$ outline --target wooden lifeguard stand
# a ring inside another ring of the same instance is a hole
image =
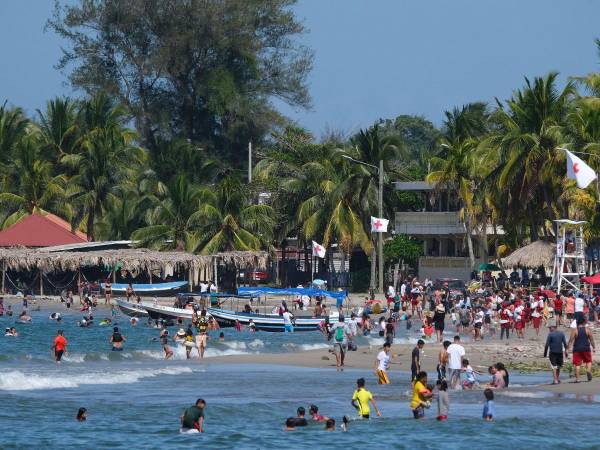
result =
[[[576,289],[580,289],[580,278],[586,275],[585,270],[585,246],[583,234],[583,225],[587,222],[563,219],[553,221],[556,225],[556,249],[552,281],[551,285],[556,288],[559,293],[562,288],[568,287]]]

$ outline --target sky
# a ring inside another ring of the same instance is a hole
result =
[[[421,115],[438,125],[442,123],[444,111],[471,101],[491,101],[509,98],[513,90],[523,85],[524,77],[542,76],[551,71],[560,71],[562,83],[569,77],[600,70],[600,58],[597,54],[593,39],[600,37],[600,1],[590,0],[300,0],[294,9],[309,31],[300,40],[314,50],[314,68],[308,80],[312,101],[311,110],[299,110],[277,103],[280,110],[319,137],[329,129],[350,134],[370,125],[380,118],[393,118],[401,114]],[[52,10],[53,0],[0,0],[0,101],[24,108],[28,114],[34,114],[37,108],[43,108],[47,100],[58,95],[73,95],[65,76],[54,68],[61,54],[61,40],[50,31],[44,33],[44,25]]]

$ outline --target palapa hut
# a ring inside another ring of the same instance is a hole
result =
[[[14,248],[0,248],[0,265],[2,269],[2,291],[5,292],[6,272],[38,272],[40,292],[43,296],[43,277],[53,273],[69,273],[80,274],[83,267],[107,267],[115,280],[116,268],[122,272],[128,272],[133,277],[140,275],[147,275],[151,283],[153,276],[163,278],[177,274],[183,274],[189,283],[190,289],[202,279],[215,279],[218,265],[222,264],[237,269],[266,269],[269,260],[267,252],[236,251],[219,253],[215,255],[197,255],[189,253],[173,251],[169,252],[156,251],[142,248],[80,252],[71,251],[53,252],[42,249]]]
[[[546,269],[552,269],[554,261],[556,244],[545,241],[539,240],[516,250],[507,257],[502,259],[502,263],[505,268],[520,267],[535,269],[542,267]]]

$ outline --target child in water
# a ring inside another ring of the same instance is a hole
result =
[[[493,390],[488,388],[484,390],[484,395],[486,399],[484,406],[482,418],[486,421],[492,421],[495,414],[494,399],[494,395]]]
[[[449,409],[449,398],[447,390],[448,389],[448,385],[446,380],[442,380],[437,382],[438,391],[437,402],[438,408],[438,412],[437,421],[443,421],[447,420]]]

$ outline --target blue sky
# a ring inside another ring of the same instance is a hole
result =
[[[600,61],[592,41],[600,35],[600,1],[590,0],[326,0],[300,0],[295,10],[310,31],[301,40],[315,51],[314,69],[309,80],[313,103],[311,111],[298,111],[282,105],[281,110],[317,135],[329,128],[349,133],[370,125],[378,118],[392,118],[400,114],[420,114],[437,124],[441,122],[444,110],[475,100],[492,101],[496,96],[503,99],[523,83],[523,76],[533,77],[554,70],[561,72],[563,81],[570,75],[580,75],[600,70]],[[71,93],[64,76],[53,68],[60,55],[61,41],[50,32],[43,33],[44,23],[51,13],[53,0],[0,0],[0,43],[3,65],[0,69],[0,100],[23,107],[30,114],[54,96]]]

